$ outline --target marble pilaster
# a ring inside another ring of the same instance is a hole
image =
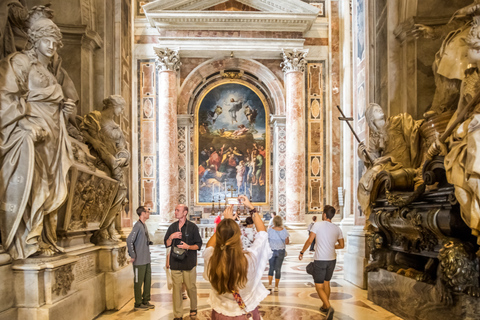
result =
[[[272,115],[270,120],[273,124],[273,149],[274,168],[273,172],[274,182],[274,211],[285,219],[286,213],[286,142],[286,116]]]
[[[164,222],[172,220],[175,207],[178,201],[178,160],[177,137],[177,73],[180,67],[180,62],[178,52],[167,48],[155,48],[156,56],[156,65],[158,72],[158,133],[159,139],[158,143],[159,153],[158,159],[159,173],[159,187],[160,203],[159,212],[162,222]]]
[[[179,114],[177,117],[177,124],[178,130],[177,135],[178,157],[178,201],[180,204],[184,204],[189,207],[193,204],[190,199],[191,171],[190,161],[191,147],[190,138],[191,140],[191,129],[193,126],[193,116],[189,114]]]
[[[286,106],[286,179],[286,222],[291,224],[304,223],[305,207],[305,185],[306,181],[305,174],[305,110],[304,87],[304,73],[306,62],[306,55],[309,50],[294,50],[288,51],[284,51],[282,55],[284,60],[281,65],[285,74]]]

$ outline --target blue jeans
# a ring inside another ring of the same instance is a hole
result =
[[[272,250],[273,254],[269,261],[269,270],[268,274],[269,276],[273,276],[275,271],[275,279],[280,279],[281,273],[281,269],[285,256],[285,249],[280,249],[282,250]]]

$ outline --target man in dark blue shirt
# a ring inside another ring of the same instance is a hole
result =
[[[187,220],[188,211],[188,207],[182,204],[178,204],[175,210],[175,218],[179,220],[170,225],[165,236],[164,241],[167,248],[172,247],[170,254],[170,267],[172,276],[173,288],[173,308],[175,320],[182,319],[183,313],[182,283],[185,283],[190,301],[190,316],[194,318],[197,314],[197,298],[196,277],[197,251],[201,249],[202,245],[202,240],[198,228],[196,224]],[[179,254],[184,249],[185,253]],[[182,250],[175,250],[175,247],[180,249]]]

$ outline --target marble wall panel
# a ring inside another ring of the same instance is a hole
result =
[[[188,146],[190,142],[188,134],[189,134],[189,127],[183,126],[178,126],[177,131],[178,160],[178,200],[180,204],[189,205],[188,184],[189,179],[188,178],[190,167],[188,160],[188,153],[189,149]]]
[[[326,179],[325,174],[325,146],[325,131],[326,97],[325,87],[326,75],[326,61],[320,61],[316,62],[308,62],[306,70],[306,119],[308,131],[307,146],[308,151],[307,156],[307,194],[308,212],[320,212],[325,204],[325,183]]]
[[[284,83],[284,74],[280,65],[282,61],[281,59],[258,59],[257,61],[261,63],[274,73],[277,79],[281,84],[283,87]]]
[[[326,17],[327,12],[326,7],[326,0],[304,0],[302,1],[308,3],[311,5],[320,9],[319,13],[318,14],[319,17]]]
[[[285,219],[286,213],[286,132],[285,123],[276,122],[274,125],[274,168],[275,186],[271,189],[275,191],[274,198],[274,211]]]
[[[157,138],[157,130],[156,126],[158,113],[156,113],[157,99],[155,63],[153,59],[148,60],[138,60],[138,104],[139,126],[139,143],[140,149],[138,154],[139,160],[139,181],[140,185],[139,204],[150,207],[153,213],[156,213],[158,207],[157,198],[158,188],[155,186],[158,180],[157,155],[158,150],[156,146]]]
[[[182,85],[186,77],[198,66],[204,62],[208,60],[209,59],[201,58],[181,58],[180,75],[180,85]]]

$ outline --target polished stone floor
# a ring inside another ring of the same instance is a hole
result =
[[[298,260],[298,253],[303,245],[288,245],[287,250],[288,254],[282,268],[282,278],[280,282],[279,291],[272,294],[265,299],[260,306],[260,311],[264,320],[296,320],[325,319],[317,310],[321,304],[314,287],[312,277],[305,272],[305,267],[307,263],[313,260],[313,254],[308,252],[302,262]],[[335,310],[334,319],[345,320],[400,319],[367,299],[367,292],[351,284],[343,279],[343,254],[340,252],[334,276],[331,282],[332,286],[331,302]],[[164,269],[165,263],[165,250],[163,246],[153,246],[152,251],[152,302],[156,309],[145,311],[133,311],[133,299],[118,312],[105,312],[97,318],[104,320],[148,319],[163,320],[173,320],[171,291],[167,288]],[[199,300],[198,305],[199,314],[197,319],[202,320],[210,319],[211,310],[206,301],[209,295],[210,285],[202,278],[203,266],[203,259],[199,258],[197,284]],[[184,300],[185,320],[189,320],[189,300]],[[267,268],[264,275],[265,285],[267,285]]]

